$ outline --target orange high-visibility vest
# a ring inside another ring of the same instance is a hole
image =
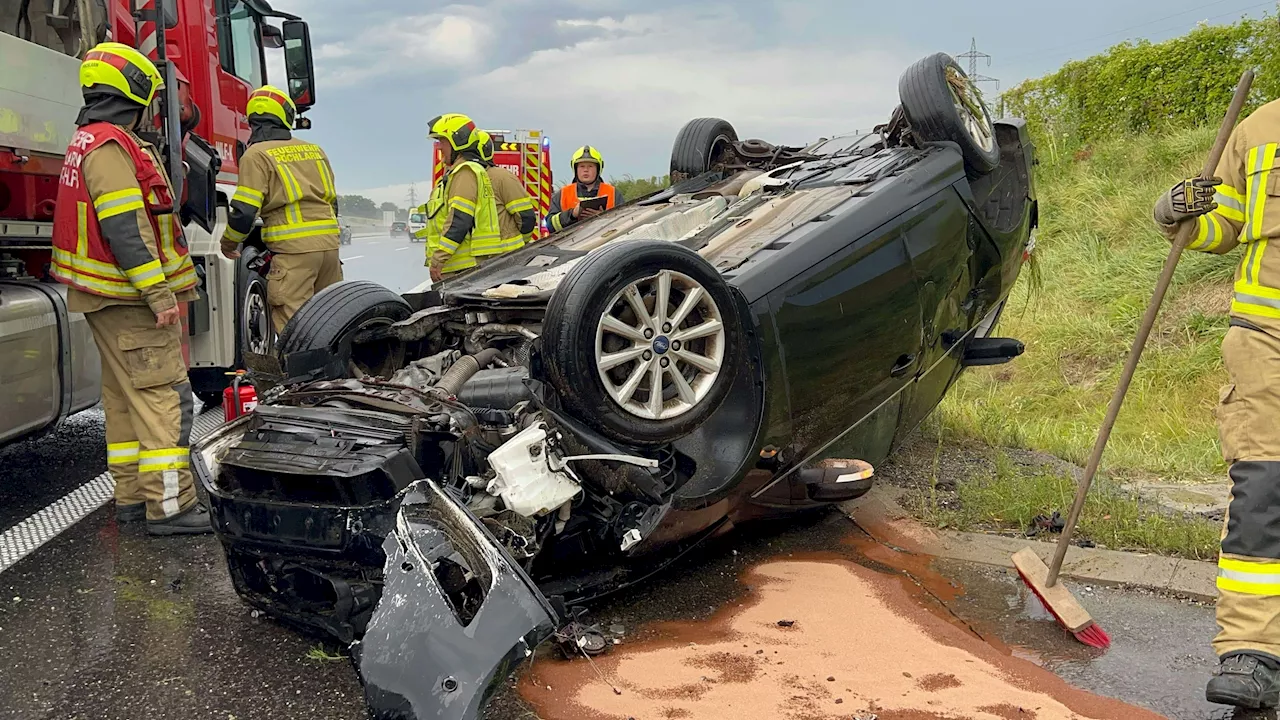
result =
[[[578,183],[576,181],[565,185],[561,190],[560,201],[560,207],[562,211],[567,211],[572,209],[579,204],[580,199],[577,193],[577,187]],[[600,195],[591,197],[598,197],[602,194],[607,200],[606,209],[614,209],[616,202],[616,192],[614,186],[607,183],[601,182],[599,188]]]
[[[171,188],[152,157],[125,131],[112,123],[96,122],[79,128],[68,147],[61,173],[55,209],[51,273],[57,280],[86,293],[117,299],[142,299],[137,284],[164,281],[175,294],[198,285],[198,278],[188,253]],[[135,206],[140,201],[146,209],[158,247],[158,267],[129,268],[130,274],[120,267],[106,239],[102,237],[97,210],[80,171],[84,156],[109,141],[116,141],[131,156],[142,197],[133,192],[114,200],[121,208]]]

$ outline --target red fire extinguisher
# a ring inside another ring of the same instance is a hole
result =
[[[256,390],[252,384],[244,381],[245,370],[240,370],[236,372],[226,374],[234,376],[230,386],[224,389],[223,397],[224,419],[229,422],[243,415],[253,411],[257,404]]]

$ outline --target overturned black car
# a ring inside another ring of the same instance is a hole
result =
[[[711,117],[691,121],[679,132],[671,157],[672,185],[424,292],[400,295],[363,280],[330,286],[304,305],[280,336],[275,358],[254,358],[260,406],[205,438],[192,453],[236,589],[250,604],[285,622],[351,643],[370,707],[378,718],[474,717],[499,681],[588,602],[643,580],[706,540],[749,520],[857,498],[871,488],[873,468],[936,406],[965,366],[1006,362],[1023,351],[1019,342],[990,335],[1030,249],[1038,212],[1032,181],[1033,151],[1022,120],[993,121],[972,83],[949,56],[937,53],[908,68],[899,81],[901,105],[872,133],[822,139],[800,149],[738,138],[731,124]]]

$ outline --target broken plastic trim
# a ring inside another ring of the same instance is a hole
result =
[[[478,719],[485,703],[517,665],[532,654],[535,647],[553,634],[558,625],[555,611],[525,573],[472,514],[431,480],[419,480],[409,487],[397,515],[396,526],[383,543],[386,556],[383,593],[362,640],[352,644],[352,654],[365,689],[366,702],[374,720]]]

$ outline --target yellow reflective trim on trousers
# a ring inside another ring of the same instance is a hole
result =
[[[1218,569],[1217,586],[1222,589],[1245,594],[1273,596],[1280,595],[1280,563],[1272,562],[1262,562],[1256,563],[1224,558],[1219,558]]]
[[[140,445],[138,441],[117,443],[107,443],[107,464],[130,464],[138,461]]]
[[[149,287],[164,281],[165,277],[160,263],[157,259],[136,267],[123,270],[133,286],[140,289]]]
[[[86,256],[88,251],[87,246],[88,241],[87,234],[87,203],[78,200],[77,205],[77,225],[78,223],[77,247],[76,252],[78,256]]]
[[[139,452],[139,472],[157,472],[167,470],[185,469],[189,467],[189,448],[166,448],[164,449],[143,451]]]
[[[250,187],[242,186],[237,186],[232,197],[232,201],[238,201],[251,206],[260,210],[265,197],[263,193]]]

